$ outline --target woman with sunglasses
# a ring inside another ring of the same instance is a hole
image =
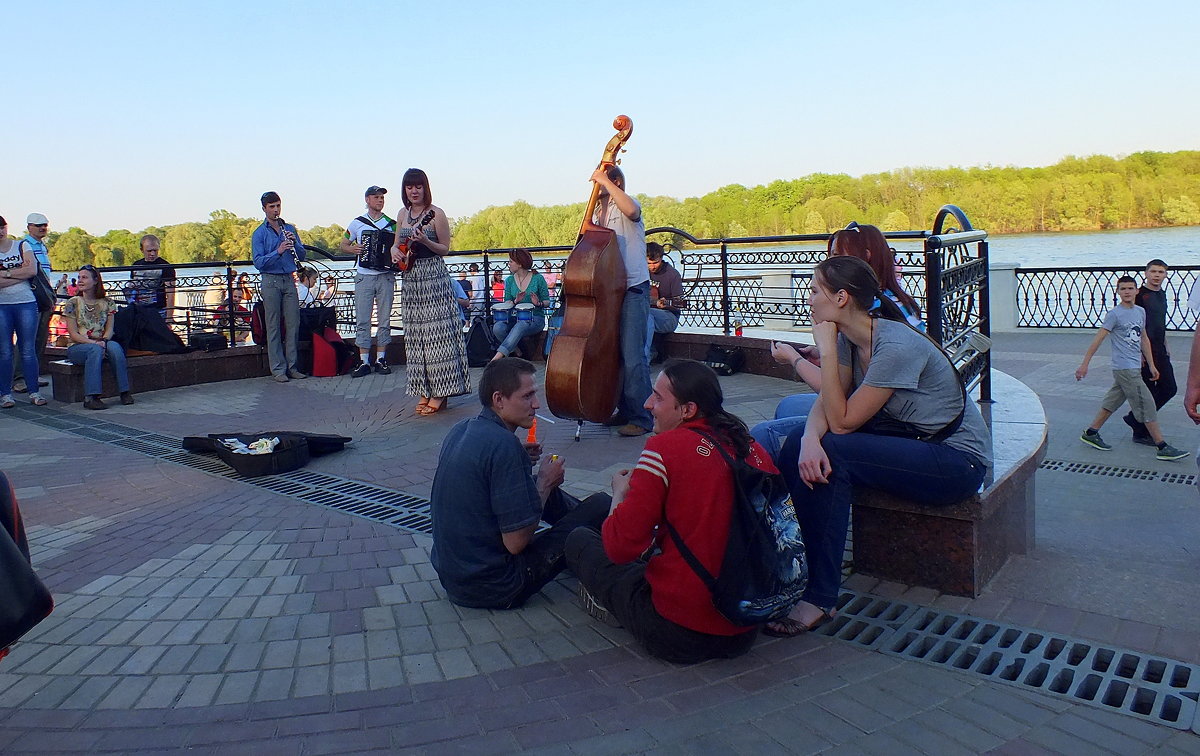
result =
[[[936,507],[962,501],[980,488],[992,459],[990,433],[949,359],[934,342],[907,324],[905,316],[883,293],[871,267],[861,259],[839,255],[817,264],[810,292],[814,337],[820,355],[821,391],[803,429],[792,430],[784,443],[778,465],[788,484],[808,555],[810,578],[804,598],[785,619],[766,625],[768,635],[789,636],[811,630],[834,616],[841,584],[841,567],[853,490],[863,486]]]
[[[924,333],[927,327],[921,318],[921,307],[900,285],[895,263],[895,252],[889,245],[881,230],[874,226],[851,222],[847,227],[832,234],[828,243],[828,257],[844,256],[855,257],[867,262],[880,284],[881,293],[895,304],[909,325]],[[782,442],[792,430],[803,427],[816,398],[815,392],[790,395],[781,400],[776,409],[774,419],[757,424],[751,431],[755,439],[764,446],[777,462]],[[797,376],[816,392],[820,392],[821,382],[820,362],[815,347],[803,346],[799,349],[777,341],[771,348],[772,357],[780,364],[790,365]]]
[[[67,359],[74,364],[84,365],[85,409],[102,410],[108,407],[100,398],[102,391],[102,365],[106,360],[112,368],[122,404],[129,405],[135,403],[130,388],[124,351],[120,344],[112,340],[116,307],[107,297],[100,272],[92,264],[80,267],[78,275],[79,293],[67,301],[63,308],[63,316],[66,322],[71,343],[67,350]]]
[[[37,331],[40,315],[30,281],[38,272],[38,265],[34,253],[8,236],[7,222],[0,216],[0,306],[0,408],[9,409],[16,405],[12,395],[14,359],[13,338],[15,334],[24,375],[38,376]],[[30,395],[30,402],[38,407],[48,402],[36,389]]]

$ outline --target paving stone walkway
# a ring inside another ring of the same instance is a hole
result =
[[[382,751],[502,753],[520,750],[584,753],[864,753],[1198,753],[1197,733],[818,636],[762,641],[743,659],[678,668],[645,657],[625,632],[596,624],[579,610],[569,575],[552,584],[520,611],[465,610],[447,602],[428,560],[429,538],[307,503],[279,493],[20,419],[23,409],[0,416],[0,467],[13,479],[28,524],[36,566],[57,597],[58,608],[0,663],[0,752],[252,752],[309,753]],[[1200,495],[1185,485],[1044,471],[1038,473],[1039,549],[1011,561],[980,599],[970,600],[854,575],[846,585],[856,590],[1200,664],[1200,592],[1195,591]],[[440,440],[452,423],[476,413],[476,401],[463,397],[433,418],[415,418],[399,371],[394,375],[290,382],[238,381],[142,394],[137,405],[96,414],[53,402],[52,409],[170,436],[282,428],[344,433],[356,439],[346,451],[312,461],[312,469],[427,497]],[[1022,334],[997,338],[996,364],[1044,394],[1051,423],[1050,458],[1087,461],[1098,453],[1072,440],[1105,387],[1081,386],[1079,394],[1059,393],[1061,369],[1086,347],[1087,336]],[[545,422],[539,428],[545,444],[568,458],[568,486],[580,494],[606,485],[613,471],[634,461],[642,444],[590,425],[576,445],[573,424]],[[768,416],[789,383],[755,376],[725,379],[728,404],[751,423]],[[1163,418],[1168,435],[1189,449],[1198,440],[1189,423]],[[1134,458],[1145,449],[1125,443],[1113,455],[1153,469],[1196,470]]]

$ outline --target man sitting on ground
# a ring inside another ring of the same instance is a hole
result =
[[[543,461],[541,444],[520,441],[513,431],[532,427],[539,404],[533,380],[534,365],[520,358],[503,358],[489,363],[480,379],[479,396],[483,409],[477,417],[458,422],[444,439],[432,488],[431,509],[434,541],[430,559],[451,602],[462,606],[498,609],[518,608],[564,568],[563,550],[567,536],[577,526],[599,527],[609,509],[610,498],[600,492],[581,502],[559,490],[564,478],[564,462],[555,455]],[[539,519],[553,524],[551,528],[535,536]]]
[[[601,532],[583,527],[571,533],[566,545],[567,566],[579,577],[585,610],[602,621],[620,623],[653,655],[674,663],[694,663],[713,658],[732,658],[748,652],[757,634],[755,628],[733,625],[714,608],[712,594],[685,560],[665,526],[669,521],[685,544],[712,575],[719,574],[727,543],[734,496],[732,471],[706,435],[715,439],[731,457],[745,459],[748,464],[768,472],[777,472],[765,450],[752,439],[744,422],[723,409],[723,394],[714,370],[694,360],[671,360],[658,377],[645,406],[653,416],[655,436],[648,441],[634,470],[622,470],[612,478],[613,508]],[[661,550],[643,562],[642,555],[655,545]]]

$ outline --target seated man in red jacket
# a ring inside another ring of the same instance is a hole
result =
[[[718,439],[729,454],[765,471],[776,472],[767,452],[752,439],[744,422],[722,408],[723,396],[717,376],[709,367],[693,360],[671,360],[658,377],[646,405],[653,417],[656,435],[648,441],[634,470],[623,470],[613,477],[613,507],[600,532],[586,528],[576,528],[566,540],[566,562],[580,580],[585,609],[603,621],[608,614],[631,632],[650,654],[674,663],[693,663],[712,658],[732,658],[748,652],[757,634],[756,629],[733,625],[715,610],[709,590],[686,562],[662,525],[667,518],[703,565],[713,574],[718,575],[725,552],[733,495],[732,473],[718,451],[697,430]],[[640,558],[652,545],[661,550],[645,561]]]

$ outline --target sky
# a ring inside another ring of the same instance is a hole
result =
[[[1200,149],[1200,57],[1195,54],[1200,2],[1156,0],[1137,2],[807,2],[432,2],[222,0],[73,2],[6,3],[0,21],[6,42],[0,78],[7,105],[0,126],[5,181],[0,182],[0,214],[19,230],[27,212],[44,212],[56,231],[77,225],[92,233],[205,220],[216,209],[256,218],[262,191],[280,192],[285,218],[301,227],[347,223],[362,211],[362,192],[372,183],[391,188],[388,214],[400,207],[400,177],[409,166],[426,169],[434,202],[454,218],[521,200],[537,205],[582,203],[617,114],[629,114],[635,127],[622,158],[630,192],[687,198],[731,184],[751,186],[818,173],[866,174],[917,166],[1049,165],[1067,156]]]

